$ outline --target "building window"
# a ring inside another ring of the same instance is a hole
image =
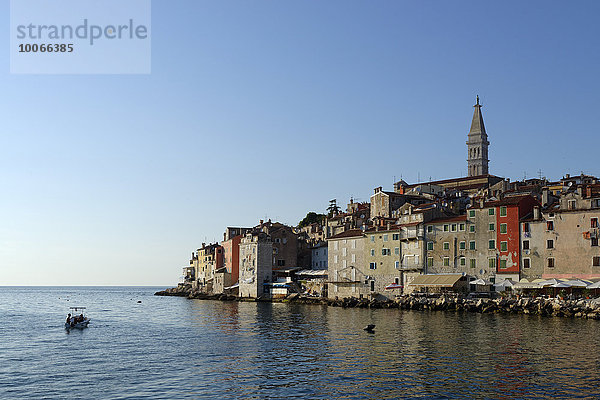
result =
[[[449,226],[450,225],[447,224],[443,225],[443,230],[444,232],[448,232],[449,230]]]
[[[547,230],[549,231],[553,231],[554,229],[554,225],[553,221],[547,221]]]
[[[500,215],[501,217],[505,217],[507,214],[507,208],[506,206],[502,206],[501,208],[500,206]]]
[[[496,259],[494,258],[489,258],[488,261],[488,267],[491,269],[496,269]]]
[[[370,282],[370,290],[373,292],[375,289],[375,282],[376,281],[372,280]]]
[[[277,260],[277,266],[285,266],[285,261],[286,260],[281,259]]]
[[[356,249],[356,239],[354,239],[351,241],[351,245],[352,249]]]
[[[371,256],[375,256],[375,249],[371,249]]]
[[[427,226],[427,231],[428,233],[432,233],[433,231],[433,226],[429,225],[431,226]]]
[[[393,234],[392,237],[394,241],[395,239],[395,241],[399,240],[399,234]]]
[[[530,249],[529,244],[529,240],[524,240],[523,239],[522,246],[524,250],[528,250]]]
[[[598,228],[598,218],[591,218],[590,222],[591,228]]]
[[[356,254],[352,254],[351,259],[351,260],[354,264],[356,261]]]
[[[395,268],[398,269],[399,267],[399,261],[395,261]]]
[[[472,250],[476,250],[475,241],[470,241],[469,244],[469,249]]]
[[[502,223],[501,225],[500,223],[500,233],[502,234],[506,234],[507,232],[507,225],[506,223]]]
[[[506,269],[507,267],[507,260],[505,259],[501,259],[500,262],[500,268],[502,269]]]
[[[336,255],[334,255],[334,263],[336,263],[337,265],[338,261],[338,256]]]
[[[451,226],[451,230],[452,232],[456,232],[457,230],[457,224],[452,224]]]
[[[370,241],[373,242],[375,242],[375,236],[373,235],[370,236]]]
[[[598,246],[598,238],[591,238],[591,246],[595,247]]]
[[[577,209],[576,208],[576,200],[569,200],[568,203],[568,209],[573,210]]]
[[[450,258],[448,257],[444,257],[443,260],[443,265],[445,266],[449,266],[450,264]]]
[[[384,234],[383,237],[383,241],[386,242],[387,242],[389,237],[388,238],[388,234]]]
[[[549,249],[553,249],[554,247],[554,241],[552,239],[548,239],[550,240],[547,240],[547,248]]]
[[[489,240],[488,243],[488,249],[494,249],[496,248],[495,244],[495,240]]]
[[[475,225],[470,225],[469,230],[470,231],[468,232],[475,233],[476,229],[475,231]]]
[[[459,231],[465,231],[465,223],[460,223],[459,226]]]
[[[476,268],[476,259],[470,259],[470,268]]]
[[[530,268],[530,259],[528,258],[524,258],[523,261],[523,268],[527,269]]]
[[[462,266],[466,266],[466,259],[465,257],[461,257],[460,260],[460,265]]]
[[[394,253],[395,255],[399,255],[399,249],[400,251],[399,247],[395,247],[394,249]]]
[[[470,218],[474,218],[475,216],[475,210],[469,210],[469,216]]]
[[[600,266],[600,256],[594,256],[593,259],[593,266]]]
[[[434,243],[432,242],[428,242],[427,245],[427,250],[429,250],[430,251],[434,249]]]
[[[465,241],[461,241],[459,244],[459,249],[461,250],[465,250],[466,248],[466,243]]]
[[[494,223],[490,223],[489,225],[489,229],[487,230],[491,231],[495,231],[495,225]]]
[[[507,241],[503,241],[501,242],[500,251],[506,252],[507,250],[508,252],[507,245]]]
[[[444,242],[443,244],[443,248],[444,250],[448,250],[450,249],[449,242]]]
[[[387,248],[383,248],[382,251],[382,255],[386,256],[387,255],[391,255],[391,249]]]
[[[429,267],[433,267],[434,261],[433,257],[428,257],[427,260],[427,266]]]
[[[342,267],[345,268],[347,267],[347,260],[344,259],[342,262]]]
[[[492,216],[495,215],[495,210],[494,208],[490,208],[489,210],[488,208],[488,215]]]
[[[377,265],[376,262],[371,262],[369,266],[371,270],[377,269],[376,268]]]
[[[547,267],[550,268],[554,268],[555,266],[555,259],[551,257],[547,259]]]
[[[530,224],[527,222],[523,224],[523,232],[526,233],[530,233]]]
[[[347,249],[348,248],[344,247],[342,249],[342,254],[343,256],[347,256]]]

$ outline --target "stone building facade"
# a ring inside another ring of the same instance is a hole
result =
[[[369,270],[364,258],[365,238],[364,232],[360,229],[352,229],[331,237],[327,239],[328,245],[328,294],[329,298],[362,297],[368,295],[370,292],[369,284],[365,282]]]
[[[369,287],[370,295],[375,295],[380,297],[391,298],[402,293],[401,288],[390,290],[385,288],[393,284],[402,285],[403,280],[402,255],[401,249],[402,247],[401,236],[402,230],[400,226],[395,225],[382,228],[374,227],[365,232],[366,239],[365,244],[365,264],[368,265],[368,276],[364,278]]]
[[[473,258],[473,251],[469,249],[469,240],[467,220],[466,214],[459,216],[447,218],[441,218],[430,221],[425,224],[426,246],[426,263],[425,270],[427,274],[456,273],[462,273],[470,275],[476,275],[475,266],[470,265],[469,260]]]
[[[479,200],[474,203],[467,213],[469,244],[468,250],[472,250],[473,257],[468,260],[470,264],[475,263],[475,276],[499,282],[505,279],[520,280],[521,236],[520,220],[533,212],[534,207],[540,205],[532,195],[507,196],[502,200],[489,201]]]
[[[521,221],[521,229],[523,233],[521,244],[523,250],[522,271],[524,277],[549,279],[553,278],[586,279],[600,278],[600,186],[580,186],[574,190],[561,194],[558,202],[542,210],[535,208],[532,219],[525,219]]]
[[[269,235],[260,231],[246,234],[240,241],[239,288],[239,297],[245,297],[260,298],[270,297],[270,285],[272,282],[272,266],[273,244]]]

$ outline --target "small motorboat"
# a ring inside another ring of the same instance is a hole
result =
[[[65,329],[69,330],[70,329],[83,329],[88,327],[90,320],[85,314],[86,307],[70,307],[70,312],[65,323]]]

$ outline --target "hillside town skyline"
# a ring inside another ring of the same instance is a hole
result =
[[[189,266],[183,267],[184,283],[196,291],[212,294],[234,294],[244,297],[273,297],[304,290],[323,297],[394,296],[419,289],[464,288],[475,280],[486,285],[509,285],[543,279],[600,279],[600,250],[598,246],[600,209],[600,184],[596,176],[566,174],[560,180],[550,181],[544,177],[516,181],[490,174],[490,142],[485,126],[480,99],[477,95],[466,143],[468,176],[463,177],[410,184],[402,179],[394,183],[393,191],[385,191],[382,186],[376,187],[368,202],[355,202],[352,197],[343,211],[335,199],[331,200],[326,214],[311,212],[298,225],[291,226],[267,219],[252,227],[227,227],[221,242],[204,244],[192,253]]]

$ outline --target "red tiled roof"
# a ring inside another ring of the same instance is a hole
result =
[[[504,179],[493,175],[485,174],[481,175],[468,177],[455,178],[435,181],[423,182],[415,184],[411,184],[404,187],[411,188],[416,187],[420,185],[435,184],[455,183],[466,181],[479,179],[486,178],[493,178]]]
[[[483,208],[502,206],[517,205],[527,198],[535,199],[534,197],[528,194],[523,195],[511,196],[500,200],[492,201],[486,201],[483,206]],[[479,201],[474,200],[471,208],[478,209],[482,208]]]
[[[426,223],[427,224],[435,224],[447,222],[455,222],[466,221],[467,217],[466,214],[462,215],[450,217],[444,217],[437,219],[432,220]]]
[[[355,237],[362,236],[364,232],[360,229],[352,229],[338,234],[331,237],[327,238],[327,240],[337,239],[351,237]]]

